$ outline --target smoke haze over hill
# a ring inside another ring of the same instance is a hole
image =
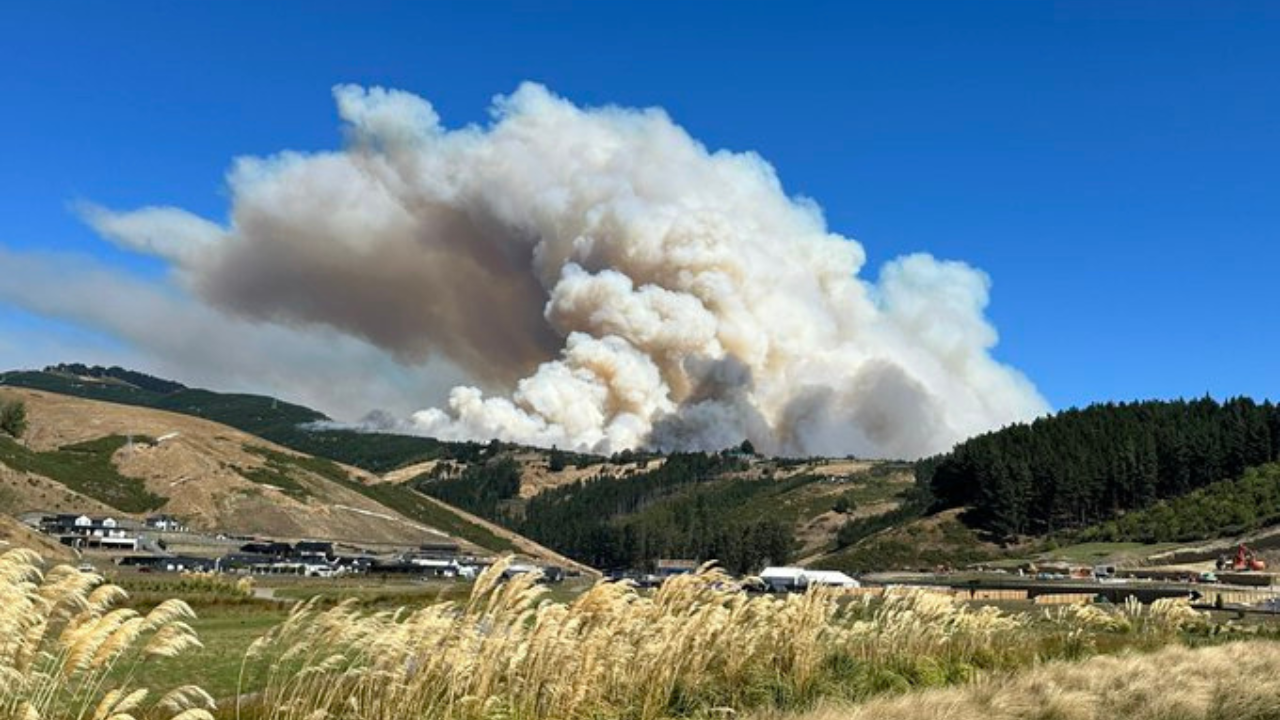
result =
[[[603,452],[643,446],[671,449],[716,449],[748,439],[766,453],[913,457],[942,450],[970,435],[1045,412],[1048,407],[1028,379],[990,356],[998,335],[984,315],[990,283],[985,273],[920,253],[892,260],[867,279],[862,246],[829,230],[816,203],[787,195],[769,163],[753,153],[711,152],[657,109],[580,108],[535,84],[495,100],[490,125],[446,129],[428,102],[407,92],[340,85],[334,92],[348,138],[343,150],[238,159],[229,174],[230,221],[222,226],[176,208],[154,207],[124,213],[86,205],[80,212],[103,236],[124,247],[165,257],[175,268],[174,282],[202,308],[233,322],[295,336],[339,337],[380,349],[402,367],[444,367],[465,377],[440,406],[418,410],[407,421],[414,431],[450,439],[498,437],[517,442]]]

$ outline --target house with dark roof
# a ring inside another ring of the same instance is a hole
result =
[[[452,558],[457,556],[460,552],[460,547],[458,543],[447,540],[431,541],[424,543],[419,546],[417,556],[427,558]]]
[[[294,555],[300,558],[309,559],[333,560],[336,556],[333,543],[320,541],[300,541],[293,548]]]
[[[291,557],[294,553],[293,547],[287,543],[279,542],[253,542],[244,544],[240,548],[240,553],[263,556],[280,559]]]

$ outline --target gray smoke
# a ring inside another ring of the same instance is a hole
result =
[[[495,101],[490,125],[446,130],[428,102],[407,92],[340,86],[334,92],[349,141],[341,151],[239,159],[230,173],[231,221],[224,227],[173,208],[148,208],[126,214],[88,207],[83,214],[105,236],[128,247],[168,257],[189,289],[218,309],[258,322],[348,335],[375,345],[409,366],[440,356],[478,383],[454,388],[446,405],[414,413],[409,423],[418,432],[451,439],[491,438],[599,452],[653,445],[667,449],[716,449],[748,438],[763,452],[913,457],[940,450],[969,435],[1043,413],[1047,405],[1024,376],[990,357],[997,335],[984,315],[990,281],[968,265],[915,254],[885,264],[875,282],[859,278],[865,256],[860,244],[829,231],[816,204],[787,196],[770,165],[754,153],[709,152],[658,109],[580,108],[531,83]]]

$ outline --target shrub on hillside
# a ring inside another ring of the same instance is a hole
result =
[[[19,400],[0,402],[0,432],[19,439],[25,432],[28,425],[25,404]]]

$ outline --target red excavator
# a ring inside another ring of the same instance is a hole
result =
[[[1234,558],[1224,555],[1220,557],[1217,564],[1219,570],[1229,570],[1238,572],[1251,571],[1262,571],[1266,569],[1266,563],[1257,557],[1254,551],[1241,543],[1237,548]]]

